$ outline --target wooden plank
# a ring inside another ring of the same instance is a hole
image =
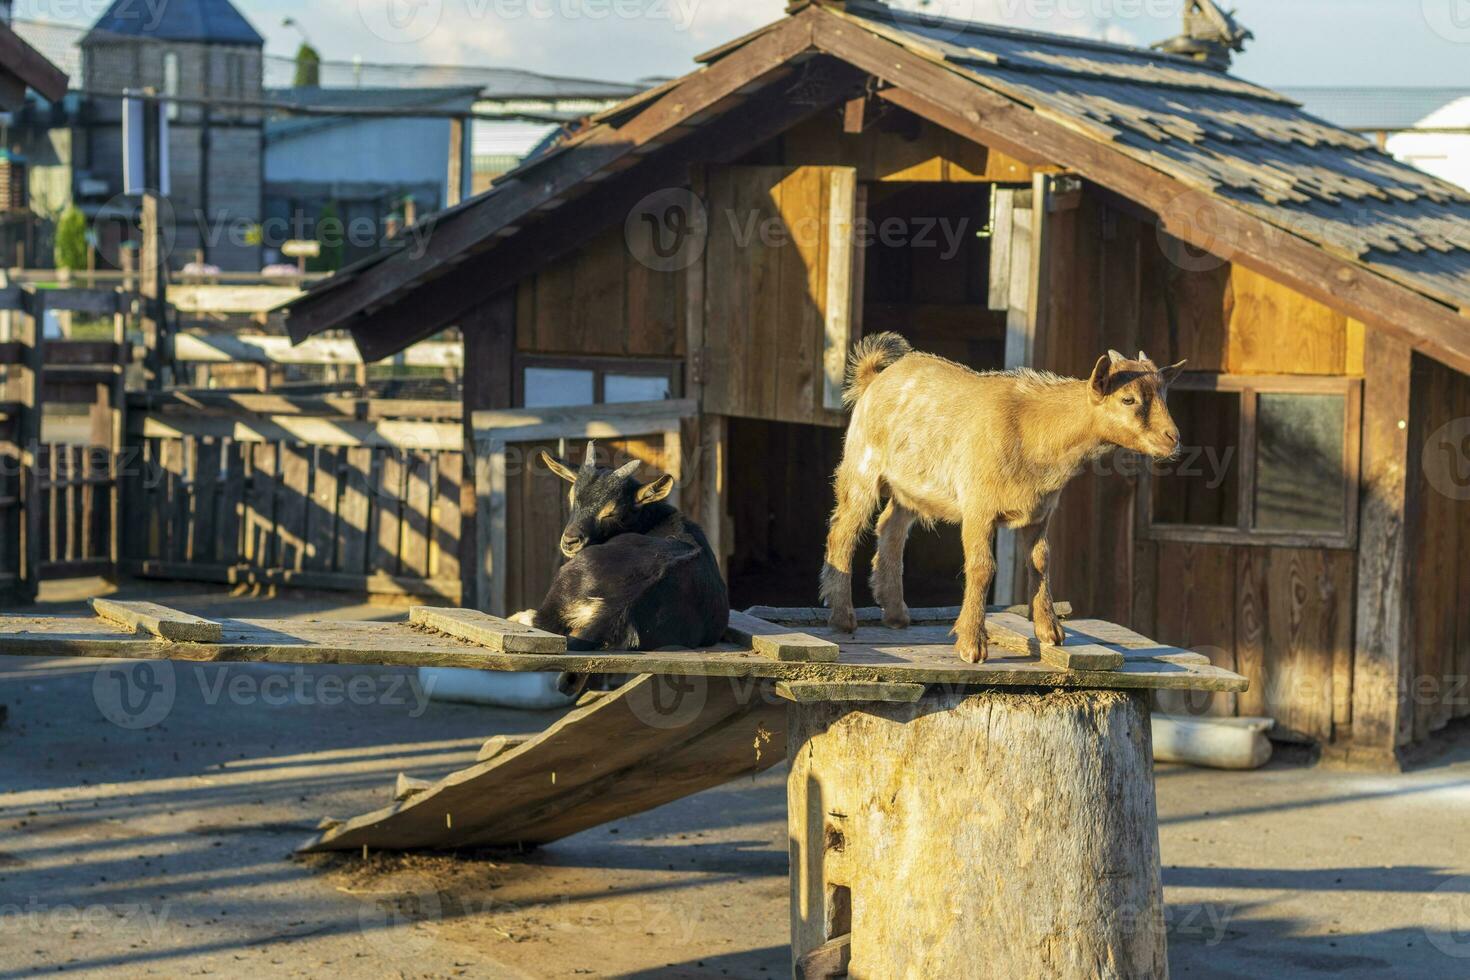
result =
[[[842,661],[831,663],[781,661],[758,654],[747,645],[722,644],[714,648],[693,650],[500,653],[435,631],[379,622],[231,619],[224,644],[186,644],[164,647],[88,620],[28,616],[0,617],[0,656],[66,656],[220,662],[328,663],[452,667],[516,671],[561,671],[614,674],[653,674],[735,679],[749,696],[749,678],[1129,690],[1161,689],[1242,690],[1246,679],[1204,664],[1171,662],[1166,656],[1130,662],[1111,672],[1071,672],[1058,670],[1029,656],[992,648],[992,659],[984,664],[967,664],[954,655],[947,627],[912,628],[900,637],[885,628],[860,628],[858,636],[842,639]],[[324,578],[304,573],[273,576],[242,568],[240,582],[293,583]],[[197,566],[189,566],[193,579],[204,580]]]
[[[436,630],[496,652],[515,653],[554,653],[567,651],[567,638],[474,610],[446,609],[436,607],[416,606],[410,610],[410,621],[416,625]]]
[[[93,290],[76,288],[38,290],[37,295],[44,295],[46,308],[56,310],[76,312],[96,317],[111,317],[123,309],[124,295],[120,290]]]
[[[94,597],[91,601],[91,606],[96,615],[110,622],[137,630],[142,630],[154,636],[171,641],[202,643],[220,643],[224,639],[220,623],[184,613],[152,602],[123,602]]]
[[[402,541],[400,574],[412,577],[429,577],[430,568],[432,476],[432,458],[428,453],[408,452],[405,459],[406,490],[402,510]]]
[[[398,575],[402,545],[402,525],[401,514],[404,497],[404,467],[401,454],[391,450],[380,450],[374,453],[374,467],[371,529],[371,566],[374,570]]]
[[[337,527],[336,551],[339,557],[339,564],[336,570],[345,574],[366,575],[369,550],[372,486],[373,450],[359,447],[346,449],[344,453],[344,473],[341,479],[341,494],[340,515]]]
[[[173,352],[176,362],[189,364],[232,364],[346,366],[363,364],[362,356],[351,339],[315,338],[294,346],[289,337],[221,334],[204,335],[180,334],[173,337]],[[456,342],[421,342],[393,356],[394,365],[416,367],[463,368],[463,346]]]
[[[242,527],[245,516],[244,495],[248,477],[245,458],[240,444],[230,441],[220,441],[221,465],[217,509],[218,530],[213,553],[214,560],[223,565],[231,565],[240,560],[242,553]]]
[[[327,572],[335,571],[336,545],[339,537],[337,523],[340,494],[339,474],[341,455],[348,451],[329,447],[316,448],[312,471],[310,502],[308,506],[304,569]]]
[[[744,613],[732,611],[726,637],[733,642],[750,644],[757,653],[776,660],[821,663],[835,662],[840,654],[837,644],[766,622]]]
[[[212,562],[222,560],[219,526],[220,501],[224,487],[221,477],[223,450],[219,440],[202,440],[197,445],[194,478],[194,512],[191,531],[192,539],[189,555],[191,561]]]
[[[313,461],[311,447],[290,443],[282,443],[279,448],[279,464],[278,494],[276,506],[274,563],[285,569],[300,571],[304,569],[310,504],[311,473]]]
[[[121,571],[133,577],[191,582],[207,582],[238,586],[272,586],[339,591],[377,596],[414,597],[459,602],[461,597],[460,583],[455,581],[406,578],[382,572],[359,574],[316,572],[240,564],[235,565],[176,563],[154,561],[125,562]]]
[[[1067,635],[1061,647],[1036,642],[1038,656],[1047,663],[1060,669],[1073,670],[1113,670],[1124,665],[1124,656],[1120,653],[1094,643],[1090,643],[1064,627]],[[1007,612],[986,615],[986,631],[994,638],[997,630],[1008,630],[1022,637],[1034,632],[1033,624],[1023,616]],[[1028,641],[1027,648],[1032,646]]]
[[[803,681],[778,681],[774,687],[777,695],[791,702],[802,704],[829,702],[894,702],[909,703],[916,702],[922,698],[926,688],[924,684]]]
[[[165,412],[173,409],[214,414],[234,412],[255,415],[300,415],[339,416],[355,420],[408,419],[423,421],[449,421],[462,419],[464,402],[455,400],[411,399],[365,399],[347,396],[239,392],[235,391],[173,390],[127,392],[128,407],[145,412]]]
[[[460,578],[462,573],[461,552],[464,544],[462,511],[464,455],[460,453],[438,453],[434,460],[434,499],[431,516],[430,578]]]
[[[266,285],[206,284],[173,284],[170,290],[169,301],[176,311],[185,315],[255,314],[268,313],[303,295],[303,290],[297,286]]]
[[[271,442],[241,445],[242,452],[247,453],[250,462],[245,493],[243,521],[244,547],[241,557],[246,563],[261,568],[272,567],[276,561],[274,546],[276,541],[275,520],[278,493],[277,446]]]
[[[462,451],[463,432],[460,424],[388,420],[342,420],[303,416],[266,416],[257,418],[165,415],[132,413],[128,422],[130,433],[147,438],[227,438],[246,443],[279,442],[320,446],[413,448],[428,451]]]

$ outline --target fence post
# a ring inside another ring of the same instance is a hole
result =
[[[27,316],[21,317],[25,380],[19,387],[20,420],[18,430],[21,470],[22,502],[22,559],[20,589],[22,596],[33,600],[38,596],[40,581],[39,568],[42,550],[42,514],[39,461],[44,400],[44,328],[46,313],[45,291],[27,287],[24,295]]]
[[[108,444],[109,473],[112,489],[110,504],[109,555],[114,580],[121,578],[124,502],[125,436],[127,401],[127,372],[132,360],[132,348],[127,336],[127,311],[131,305],[126,293],[118,293],[118,306],[113,318],[113,338],[117,362],[112,380],[111,399],[111,428]]]

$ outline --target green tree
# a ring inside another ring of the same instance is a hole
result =
[[[342,267],[345,253],[345,230],[335,202],[328,201],[323,207],[317,220],[316,236],[322,247],[319,256],[313,259],[308,259],[308,270],[315,272],[336,272]]]
[[[303,42],[295,55],[295,65],[294,86],[299,87],[320,87],[320,73],[321,57],[318,51],[308,43]]]
[[[74,206],[70,206],[63,213],[58,223],[55,236],[54,256],[56,268],[77,271],[86,270],[88,262],[88,244],[87,239],[88,223],[84,214]]]

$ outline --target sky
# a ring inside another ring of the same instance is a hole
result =
[[[236,5],[266,38],[269,53],[293,54],[302,35],[281,22],[292,16],[327,60],[348,60],[357,55],[370,62],[470,64],[521,68],[553,74],[624,81],[688,72],[694,55],[784,15],[785,0],[310,0],[235,0]],[[1258,36],[1236,63],[1236,74],[1270,85],[1470,86],[1470,0],[1235,0],[1239,20]],[[1179,0],[895,0],[895,6],[921,5],[952,16],[1132,43],[1148,43],[1178,32]],[[14,0],[14,16],[88,25],[106,9],[110,0]],[[145,11],[175,0],[122,0]]]

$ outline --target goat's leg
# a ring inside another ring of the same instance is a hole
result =
[[[994,575],[995,565],[992,548],[992,536],[994,529],[994,515],[965,515],[962,525],[962,537],[965,556],[965,586],[962,610],[953,631],[956,636],[955,650],[963,660],[972,663],[982,663],[988,658],[988,639],[985,629],[985,599]]]
[[[1047,536],[1048,520],[1022,529],[1021,536],[1022,545],[1028,557],[1028,590],[1034,590],[1031,608],[1034,629],[1037,639],[1044,644],[1061,645],[1064,641],[1065,634],[1055,613],[1049,578],[1049,545]]]
[[[870,586],[876,600],[882,608],[885,625],[897,629],[907,628],[911,621],[903,596],[903,557],[907,538],[918,515],[891,498],[877,523],[877,547],[874,557]]]
[[[860,476],[845,460],[836,473],[836,504],[831,519],[820,589],[821,598],[831,609],[829,624],[834,630],[851,633],[856,630],[856,619],[852,601],[851,576],[853,554],[879,498],[877,482]]]

